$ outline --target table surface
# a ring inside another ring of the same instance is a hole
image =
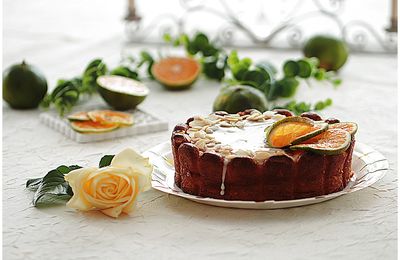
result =
[[[140,259],[222,258],[317,259],[396,259],[397,251],[397,110],[396,104],[397,56],[393,56],[352,55],[340,75],[344,82],[338,90],[326,85],[303,86],[299,99],[316,100],[330,96],[334,101],[334,105],[322,113],[326,116],[334,116],[346,121],[354,121],[359,124],[358,141],[368,144],[385,155],[390,162],[390,169],[384,178],[372,186],[361,191],[319,204],[303,207],[275,210],[246,210],[222,208],[204,205],[151,190],[140,195],[136,211],[131,215],[113,219],[96,212],[80,213],[63,206],[41,209],[31,206],[32,193],[24,188],[27,178],[42,176],[49,170],[61,164],[95,165],[103,154],[114,154],[127,147],[142,151],[169,139],[172,126],[193,115],[209,113],[213,101],[219,90],[219,85],[212,81],[200,80],[189,91],[169,92],[154,82],[147,83],[152,92],[140,107],[170,122],[170,131],[94,143],[80,144],[68,139],[39,122],[40,110],[16,111],[3,104],[3,255],[7,259],[91,259],[98,257],[105,259],[135,258]],[[134,53],[148,46],[125,46],[120,33],[110,34],[100,40],[66,39],[65,34],[50,34],[54,37],[43,38],[43,34],[30,32],[31,42],[18,33],[26,27],[14,17],[5,15],[4,52],[3,67],[25,58],[43,68],[52,87],[57,78],[77,75],[89,60],[98,56],[104,57],[109,64],[117,64],[122,52]],[[299,52],[260,50],[254,51],[243,50],[239,52],[258,60],[268,60],[280,65],[285,59],[300,56]],[[6,1],[5,9],[10,8],[19,1]]]

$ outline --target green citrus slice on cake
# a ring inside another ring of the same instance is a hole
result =
[[[341,123],[337,123],[331,124],[329,125],[329,129],[341,129],[347,131],[349,134],[354,135],[357,131],[358,127],[356,123],[350,122],[339,122]]]
[[[185,89],[190,87],[197,79],[200,73],[201,69],[200,64],[195,60],[190,58],[182,57],[169,57],[160,60],[152,66],[152,73],[156,80],[169,89]]]
[[[312,138],[300,144],[296,145],[290,147],[290,149],[295,150],[304,150],[326,155],[334,155],[339,154],[346,150],[350,145],[351,141],[351,137],[350,133],[344,130],[340,129],[329,129],[319,135]]]
[[[275,148],[281,148],[300,143],[313,137],[318,135],[323,132],[328,128],[328,124],[324,122],[316,122],[310,119],[302,117],[295,116],[291,117],[287,117],[283,119],[276,122],[265,130],[266,132],[266,137],[268,145]]]

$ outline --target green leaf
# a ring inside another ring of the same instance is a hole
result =
[[[99,163],[99,168],[105,167],[110,165],[112,160],[113,159],[115,155],[104,155],[101,159]]]
[[[331,106],[333,102],[332,103],[332,99],[329,98],[324,101],[321,101],[317,102],[314,106],[314,110],[322,110],[329,106]]]
[[[43,178],[32,178],[34,179],[29,179],[26,184],[26,188],[30,190],[35,191],[37,190],[41,183]]]
[[[316,70],[314,74],[314,78],[319,81],[321,81],[325,79],[325,75],[326,71],[324,68],[320,68]]]
[[[33,204],[35,207],[48,206],[60,204],[63,204],[70,199],[73,194],[72,189],[64,179],[64,175],[68,173],[73,170],[81,168],[80,166],[74,165],[69,166],[61,165],[55,169],[50,171],[42,178],[37,178],[28,180],[26,184],[27,189],[36,190],[33,199]]]
[[[163,36],[163,40],[167,43],[168,43],[172,42],[172,38],[170,34],[169,33],[165,33]]]
[[[263,84],[268,81],[269,82],[271,81],[270,78],[269,74],[264,70],[250,70],[245,72],[244,73],[242,79],[244,84],[253,86],[254,87],[264,92],[264,86]]]
[[[97,91],[97,85],[96,81],[98,77],[106,74],[107,72],[107,68],[106,64],[101,60],[103,59],[93,59],[87,66],[83,73],[82,78],[82,85],[81,92],[87,93],[91,94]]]
[[[129,78],[136,80],[138,80],[138,74],[137,72],[132,70],[128,67],[126,66],[122,66],[122,65],[113,69],[110,73],[112,75],[117,75]]]
[[[310,78],[313,73],[314,67],[307,59],[303,59],[298,61],[297,60],[298,70],[298,76],[302,78]]]
[[[332,82],[332,83],[335,87],[340,85],[342,82],[342,80],[337,78],[330,81]]]
[[[207,36],[203,33],[197,33],[194,38],[193,42],[191,43],[197,50],[202,51],[206,49],[209,45],[209,40]]]
[[[218,62],[217,60],[213,60],[211,61],[203,61],[202,64],[202,70],[204,74],[207,78],[214,79],[220,81],[224,78],[225,74],[225,68],[223,67],[218,67]]]
[[[284,75],[287,77],[294,77],[298,75],[299,71],[299,67],[297,62],[292,60],[289,60],[284,63],[283,68]]]

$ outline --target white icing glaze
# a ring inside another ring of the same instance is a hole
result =
[[[225,193],[225,180],[227,168],[227,166],[229,162],[229,160],[228,159],[224,159],[222,174],[221,189],[220,194],[222,197]]]
[[[215,140],[220,142],[222,146],[226,145],[230,146],[233,150],[233,151],[244,150],[254,151],[260,148],[266,148],[265,139],[265,128],[271,125],[275,121],[268,120],[264,122],[246,122],[244,128],[232,127],[223,127],[219,126],[212,134],[214,136]]]

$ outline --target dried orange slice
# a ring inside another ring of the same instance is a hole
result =
[[[286,147],[291,145],[300,143],[317,135],[323,132],[328,128],[328,124],[324,122],[317,122],[307,118],[295,116],[291,117],[287,117],[274,123],[274,124],[266,129],[266,134],[267,142],[271,147],[278,148]]]
[[[87,114],[87,112],[75,112],[77,113],[70,114],[67,118],[72,121],[85,121],[90,120],[90,119]]]
[[[119,127],[119,123],[107,123],[95,122],[88,120],[90,121],[73,121],[71,122],[71,126],[75,131],[83,133],[99,133],[108,132],[113,130]]]
[[[116,123],[122,125],[130,126],[134,123],[132,114],[121,112],[109,110],[94,110],[96,111],[91,111],[87,113],[89,118],[93,121],[95,122],[106,123]]]
[[[341,123],[337,123],[331,124],[329,125],[329,129],[341,129],[346,131],[352,135],[354,135],[357,131],[358,127],[356,123],[350,122],[339,122]]]
[[[351,137],[350,133],[344,130],[340,129],[329,129],[324,132],[308,140],[301,144],[295,145],[290,147],[290,149],[295,150],[305,150],[314,152],[319,154],[330,155],[334,155],[339,154],[346,150],[349,146],[351,142]]]

